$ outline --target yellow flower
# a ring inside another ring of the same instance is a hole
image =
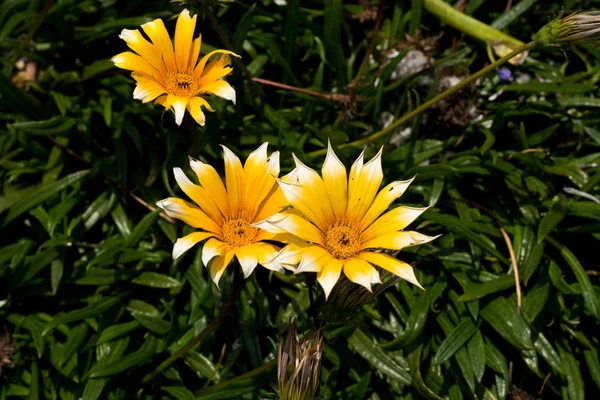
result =
[[[177,258],[200,241],[208,239],[202,250],[202,260],[205,266],[210,266],[211,276],[217,285],[228,264],[236,257],[246,278],[250,275],[257,265],[261,264],[272,270],[281,271],[283,267],[276,263],[266,263],[276,256],[280,248],[264,241],[276,241],[282,238],[277,229],[270,227],[270,232],[253,225],[262,222],[263,226],[269,227],[265,220],[289,205],[277,183],[279,172],[279,151],[267,156],[267,142],[256,150],[250,154],[243,167],[239,158],[224,146],[225,176],[225,185],[213,167],[198,160],[190,159],[190,166],[197,176],[200,185],[193,184],[180,168],[174,168],[175,178],[180,188],[195,202],[197,206],[178,198],[168,198],[157,202],[158,206],[164,210],[168,216],[178,219],[199,230],[178,239],[173,248],[173,258]]]
[[[193,40],[197,16],[191,17],[188,10],[183,10],[177,20],[175,32],[174,48],[162,19],[157,19],[141,26],[144,32],[150,39],[152,43],[146,40],[138,30],[123,30],[120,36],[136,54],[129,52],[122,52],[111,59],[117,67],[133,71],[132,75],[137,84],[133,97],[145,103],[152,101],[174,111],[176,122],[180,126],[186,109],[199,125],[205,125],[205,116],[201,108],[203,106],[210,111],[214,111],[201,95],[214,94],[235,103],[235,92],[229,83],[221,79],[232,71],[232,67],[226,67],[230,60],[228,54],[239,57],[236,53],[225,50],[215,50],[208,53],[197,63],[201,45],[201,36]],[[210,57],[218,53],[224,53],[220,59],[207,63]]]
[[[328,296],[343,271],[349,280],[370,290],[373,283],[382,283],[374,264],[420,287],[412,267],[406,263],[374,249],[400,250],[406,247],[426,243],[436,238],[411,231],[402,231],[426,209],[400,206],[384,213],[393,201],[402,195],[413,180],[392,182],[377,193],[383,178],[381,163],[381,151],[367,163],[363,163],[363,153],[355,161],[348,176],[344,166],[329,146],[328,151],[322,170],[322,177],[296,159],[295,181],[278,181],[286,198],[300,215],[280,213],[270,218],[269,223],[305,241],[301,244],[288,244],[272,261],[277,265],[289,267],[297,264],[296,272],[316,272],[318,281]]]

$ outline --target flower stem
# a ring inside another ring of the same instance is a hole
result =
[[[233,289],[230,299],[217,318],[214,320],[204,329],[181,348],[161,363],[150,373],[143,378],[142,384],[146,384],[150,382],[162,372],[173,364],[177,360],[186,354],[195,347],[205,338],[211,333],[216,330],[231,312],[235,305],[239,292],[239,287],[242,280],[239,274],[239,268],[234,268]]]
[[[354,146],[361,146],[374,141],[393,131],[405,123],[411,120],[431,106],[461,90],[461,89],[500,66],[519,54],[528,50],[536,46],[533,41],[522,46],[466,78],[454,86],[427,101],[420,106],[409,112],[393,123],[379,131],[365,138],[348,143],[340,145],[339,148]],[[326,154],[326,149],[323,149],[307,153],[307,156],[312,157]]]

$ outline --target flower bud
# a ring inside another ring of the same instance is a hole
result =
[[[577,12],[564,17],[562,12],[552,21],[540,29],[534,36],[534,40],[536,44],[546,46],[568,46],[589,43],[600,39],[600,11],[590,11],[586,12]]]
[[[303,339],[298,339],[296,326],[293,321],[287,331],[285,341],[280,340],[278,348],[278,366],[279,400],[313,400],[316,396],[320,379],[321,362],[323,343],[323,329],[317,329],[305,335]]]

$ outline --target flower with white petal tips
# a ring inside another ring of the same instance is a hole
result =
[[[370,290],[372,284],[381,282],[379,274],[373,265],[380,267],[420,287],[412,267],[408,264],[384,253],[373,251],[373,249],[399,250],[406,247],[427,243],[436,238],[413,231],[403,230],[427,209],[402,206],[386,211],[393,201],[403,194],[412,180],[392,182],[379,191],[383,176],[381,164],[381,151],[365,164],[362,153],[352,166],[349,174],[330,146],[320,175],[297,160],[294,179],[286,181],[278,180],[286,198],[299,214],[278,214],[269,219],[268,223],[300,238],[305,242],[288,244],[274,259],[273,263],[288,267],[295,266],[296,272],[316,272],[318,280],[327,297],[343,272],[349,280]]]
[[[192,204],[179,198],[168,198],[157,202],[158,206],[163,209],[168,216],[178,219],[199,230],[177,240],[173,250],[173,257],[177,258],[196,244],[207,239],[202,250],[202,261],[210,269],[212,278],[217,285],[224,271],[234,257],[238,260],[246,279],[259,264],[274,271],[283,271],[281,264],[269,262],[278,254],[280,248],[266,241],[284,241],[288,235],[272,225],[268,231],[255,225],[259,223],[268,227],[264,220],[281,211],[289,205],[277,183],[279,172],[279,153],[275,152],[268,156],[266,142],[256,150],[250,154],[243,166],[239,158],[223,145],[225,166],[225,185],[213,167],[198,160],[190,159],[190,164],[198,179],[200,185],[193,184],[180,168],[174,168],[175,178],[179,186],[196,204]]]

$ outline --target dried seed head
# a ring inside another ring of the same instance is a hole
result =
[[[11,335],[6,331],[0,334],[0,375],[2,375],[2,371],[3,367],[10,366],[12,365],[12,361],[14,356],[16,352],[16,348],[13,341],[11,339]]]
[[[564,17],[562,12],[552,21],[540,29],[534,36],[534,40],[537,44],[545,46],[569,46],[588,43],[596,41],[600,38],[600,11],[590,11],[588,12],[577,12]]]
[[[287,335],[283,342],[280,338],[278,349],[278,373],[279,395],[279,400],[313,400],[317,394],[320,378],[323,338],[324,338],[322,329],[315,330],[306,335],[302,340],[298,339],[295,322],[293,322],[287,330]]]

